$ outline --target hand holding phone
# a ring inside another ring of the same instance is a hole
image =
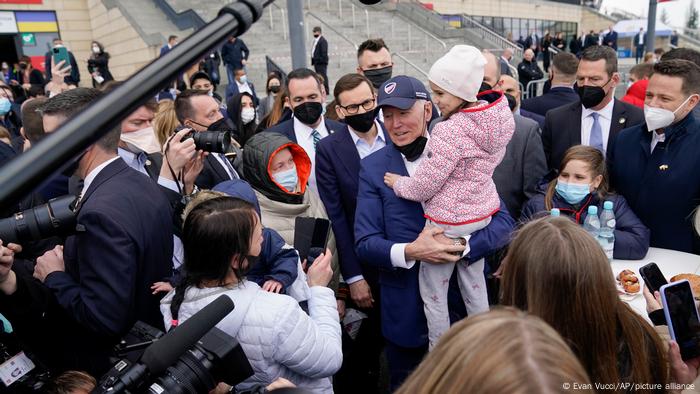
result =
[[[690,284],[687,280],[683,280],[662,286],[660,291],[666,319],[671,337],[679,346],[682,359],[686,360],[700,356],[700,319]]]
[[[649,290],[652,295],[655,291],[659,291],[663,285],[669,284],[668,282],[659,268],[656,263],[652,262],[640,268],[639,272],[643,279],[646,286]]]
[[[298,251],[301,261],[307,260],[313,248],[318,248],[322,251],[326,250],[331,228],[331,224],[329,220],[320,218],[306,217],[297,217],[295,220],[294,243],[294,248]]]

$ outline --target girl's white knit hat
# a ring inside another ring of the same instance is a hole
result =
[[[432,66],[429,72],[429,80],[433,83],[449,93],[462,99],[471,102],[475,102],[477,94],[482,83],[484,75],[484,67],[487,62],[480,50],[472,46],[466,45],[454,45],[449,52],[435,62]]]

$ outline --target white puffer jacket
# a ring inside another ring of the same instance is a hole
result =
[[[235,287],[200,288],[189,287],[179,311],[179,322],[183,322],[222,294],[228,295],[235,302],[235,309],[215,326],[239,341],[255,373],[252,377],[237,386],[238,389],[246,389],[256,384],[268,384],[280,377],[286,378],[300,387],[308,389],[316,393],[333,393],[331,376],[338,371],[342,363],[341,331],[336,303],[333,291],[327,287],[315,286],[310,288],[310,297],[308,301],[309,315],[303,312],[296,301],[289,296],[265,292],[255,282],[244,281]],[[170,329],[171,319],[170,304],[174,292],[170,292],[160,303],[166,328]]]

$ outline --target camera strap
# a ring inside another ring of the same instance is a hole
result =
[[[184,178],[184,170],[181,170],[179,175],[176,175],[168,159],[169,145],[171,141],[175,134],[173,134],[166,143],[166,148],[164,153],[167,165],[172,177],[174,178],[179,194],[183,196],[185,195],[183,190],[180,185],[180,181]]]

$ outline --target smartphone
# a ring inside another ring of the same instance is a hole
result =
[[[640,274],[645,284],[649,290],[652,294],[656,291],[660,290],[662,286],[668,284],[668,282],[662,273],[657,265],[653,262],[649,263],[650,264],[645,265],[639,269]]]
[[[665,315],[671,338],[678,343],[683,361],[700,356],[700,319],[690,284],[686,279],[668,284],[662,286],[660,291]]]
[[[309,252],[312,248],[319,248],[325,253],[331,228],[331,222],[327,219],[308,217],[297,217],[295,220],[294,245],[300,256],[302,262],[307,259]]]
[[[68,51],[65,47],[60,46],[62,47],[56,47],[52,48],[53,57],[54,63],[56,66],[59,62],[64,61],[62,68],[68,67],[72,66],[71,65],[69,58]]]

